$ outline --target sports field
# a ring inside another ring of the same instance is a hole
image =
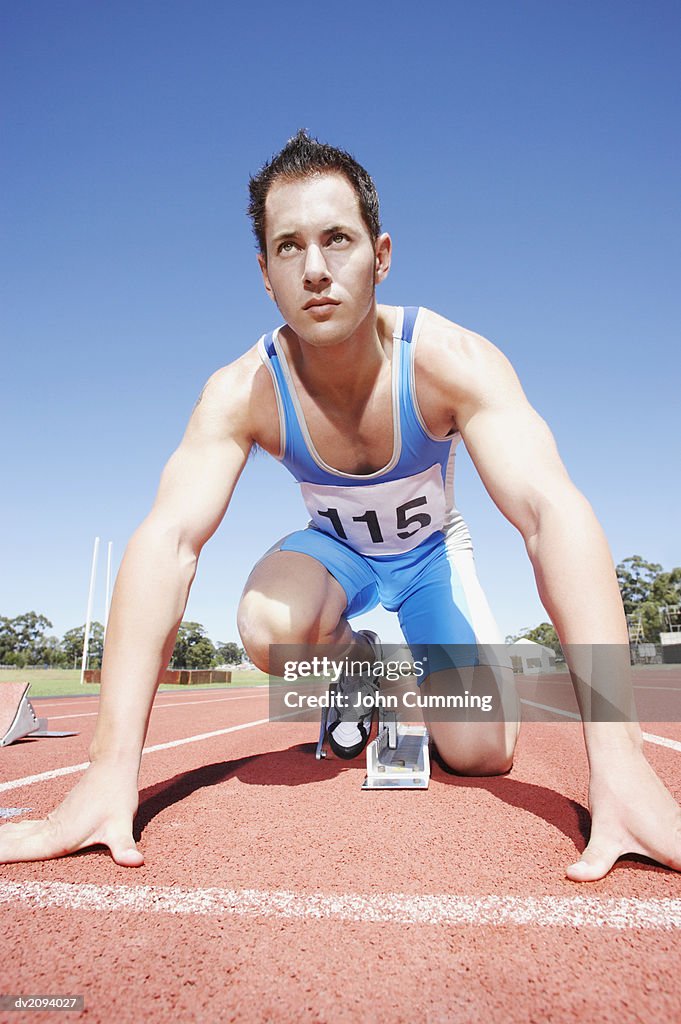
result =
[[[518,1024],[585,1020],[634,1024],[681,1020],[681,876],[639,857],[623,858],[605,880],[582,886],[566,881],[563,870],[583,848],[588,834],[587,769],[579,725],[571,716],[565,679],[518,678],[525,718],[513,771],[505,777],[469,779],[446,773],[436,759],[428,792],[361,792],[365,761],[314,760],[315,724],[269,723],[266,687],[158,694],[142,763],[136,836],[146,862],[140,869],[118,868],[102,848],[51,862],[3,866],[0,885],[5,938],[0,993],[83,996],[84,1010],[70,1017],[90,1021],[309,1022],[406,1021]],[[85,766],[99,701],[95,693],[71,698],[35,698],[36,714],[49,717],[51,727],[80,731],[71,738],[21,741],[0,751],[2,813],[16,821],[43,816],[67,793]],[[677,797],[681,796],[681,724],[649,720],[660,694],[681,693],[679,668],[637,669],[635,682],[650,761]],[[35,1019],[13,1011],[2,1020]]]
[[[96,684],[80,684],[80,670],[46,669],[0,669],[0,683],[25,680],[31,683],[30,696],[62,696],[99,694],[100,686]],[[268,677],[260,671],[240,670],[232,670],[232,679],[230,684],[218,683],[202,685],[200,689],[224,689],[230,686],[256,686],[266,684]],[[163,684],[158,689],[162,691],[184,691],[197,689],[197,687]]]

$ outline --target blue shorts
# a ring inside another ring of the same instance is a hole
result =
[[[503,641],[477,577],[472,550],[468,548],[453,549],[446,544],[443,534],[438,532],[409,552],[395,556],[371,557],[362,555],[341,541],[311,526],[284,537],[272,550],[293,551],[309,555],[319,561],[344,589],[347,599],[345,614],[349,619],[380,605],[397,614],[403,634],[415,658],[424,644],[429,648],[429,666],[431,672],[457,665],[496,664]],[[483,644],[486,652],[481,656]]]

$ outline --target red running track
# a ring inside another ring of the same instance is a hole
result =
[[[250,724],[268,717],[265,690],[231,690],[158,695],[146,747],[221,731],[221,735],[147,752],[143,758],[137,830],[147,863],[140,870],[118,868],[102,848],[52,862],[3,866],[0,879],[4,942],[0,978],[0,994],[84,995],[83,1014],[8,1012],[2,1020],[172,1021],[319,1022],[497,1022],[505,1024],[581,1021],[655,1022],[681,1020],[681,877],[640,859],[622,860],[604,881],[581,886],[566,881],[563,870],[585,845],[586,764],[579,725],[568,718],[524,723],[513,770],[504,778],[473,780],[448,775],[435,763],[429,792],[361,793],[364,762],[314,761],[314,724]],[[23,817],[43,816],[72,787],[76,773],[11,786],[12,782],[86,762],[98,699],[85,698],[33,700],[38,714],[49,716],[51,728],[79,729],[77,738],[24,741],[0,751],[0,806],[31,809]],[[644,726],[651,734],[675,741],[678,748],[648,743],[645,752],[677,797],[681,796],[681,730],[677,722]],[[522,681],[520,691],[536,704],[536,682]]]

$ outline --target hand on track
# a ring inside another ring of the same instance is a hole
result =
[[[605,777],[592,777],[590,787],[590,800],[592,823],[590,840],[579,861],[567,867],[567,877],[574,881],[593,881],[603,878],[611,869],[619,857],[629,854],[639,854],[650,858],[665,866],[681,871],[681,808],[650,766],[642,753],[638,753],[622,762],[613,763]]]
[[[126,783],[112,767],[97,763],[90,766],[62,803],[43,820],[29,820],[3,825],[0,829],[0,863],[43,860],[67,855],[93,845],[104,845],[108,847],[115,862],[121,866],[136,867],[144,864],[144,856],[137,850],[132,831],[132,822],[138,806],[137,784]]]

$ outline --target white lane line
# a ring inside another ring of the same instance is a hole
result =
[[[297,715],[297,710],[289,714],[272,718],[267,718],[177,740],[144,748],[142,753],[145,754],[197,742],[249,728],[254,727]],[[89,766],[89,761],[52,770],[35,775],[0,783],[0,792],[3,792],[83,771]],[[648,742],[673,749],[681,752],[681,742],[644,732],[642,737]],[[565,717],[579,720],[580,715],[522,699],[521,703]]]
[[[0,792],[8,791],[13,789],[31,785],[35,783],[60,777],[83,771],[89,766],[89,762],[64,767],[39,774],[9,781],[9,782],[0,783]]]
[[[295,711],[285,716],[279,716],[275,719],[266,718],[255,721],[229,727],[211,732],[200,734],[169,742],[145,747],[142,753],[146,754],[204,740],[269,723],[285,717],[292,717],[300,712]],[[89,766],[89,761],[79,764],[73,765],[51,770],[35,775],[0,783],[0,792],[3,792],[83,771]]]
[[[217,700],[238,700],[249,699],[254,696],[269,695],[269,686],[265,685],[259,687],[239,688],[239,694],[232,693],[227,696],[220,698],[213,698],[209,694],[196,700],[190,701],[183,697],[183,700],[177,703],[185,704],[194,703],[211,703]],[[157,692],[156,699],[159,705],[167,703],[170,699],[179,695],[178,691],[168,691],[164,692]],[[185,690],[187,698],[190,694]]]
[[[369,923],[415,924],[419,925],[583,927],[625,930],[655,929],[669,931],[681,928],[681,899],[666,898],[528,897],[431,895],[381,894],[308,894],[285,891],[238,890],[215,888],[196,889],[150,886],[103,886],[91,884],[28,881],[0,883],[0,903],[23,904],[31,908],[58,908],[64,910],[102,911],[126,911],[177,914],[291,919],[340,920]]]
[[[41,709],[51,707],[62,707],[73,705],[78,705],[82,706],[85,702],[92,702],[98,700],[98,695],[90,695],[77,698],[73,700],[52,700],[34,695],[29,694],[29,698],[32,703],[38,703]]]
[[[144,754],[173,748],[196,742],[241,730],[265,724],[267,724],[275,719],[264,718],[256,721],[219,730],[158,744],[144,748],[143,752]],[[296,711],[291,713],[288,718],[300,713]]]
[[[559,709],[546,705],[520,698],[520,703],[525,705],[556,714],[560,716],[569,718],[581,721],[581,717],[579,714]]]
[[[538,684],[529,678],[520,680],[517,676],[515,679],[516,685],[520,685],[524,684],[528,687],[537,690],[552,687],[565,687],[572,691],[572,684],[570,680],[554,682],[548,682],[542,681]],[[681,687],[677,686],[659,686],[644,684],[633,684],[633,689],[648,691],[667,691],[677,693],[681,695]]]
[[[54,707],[62,707],[74,704],[80,704],[85,701],[99,700],[99,694],[86,694],[70,699],[63,698],[57,700],[53,700],[48,697],[44,697],[33,695],[29,693],[29,697],[32,703],[39,703],[41,708]],[[266,693],[268,688],[265,683],[261,686],[237,687],[241,691],[246,690],[248,694],[262,690]],[[159,699],[175,696],[178,691],[159,691],[157,695]],[[245,699],[240,696],[231,699]],[[210,697],[205,701],[210,703]]]
[[[681,752],[681,742],[669,738],[646,732],[642,732],[643,739],[648,742],[675,750]]]
[[[662,736],[643,731],[642,734],[644,740],[652,744],[666,747],[681,752],[681,742]],[[581,721],[580,715],[575,713],[559,709],[520,698],[520,703],[564,717],[576,720]]]
[[[169,707],[184,707],[197,704],[202,705],[206,705],[214,703],[244,700],[253,700],[253,695],[245,696],[233,696],[222,698],[206,700],[190,701],[185,701],[170,703],[154,703],[152,711]],[[87,713],[78,713],[63,715],[49,715],[49,722],[64,719],[71,719],[85,717],[96,717],[99,711]]]
[[[651,691],[655,690],[668,691],[677,693],[681,695],[681,688],[677,687],[656,686],[640,685],[635,684],[632,688],[645,691]]]

